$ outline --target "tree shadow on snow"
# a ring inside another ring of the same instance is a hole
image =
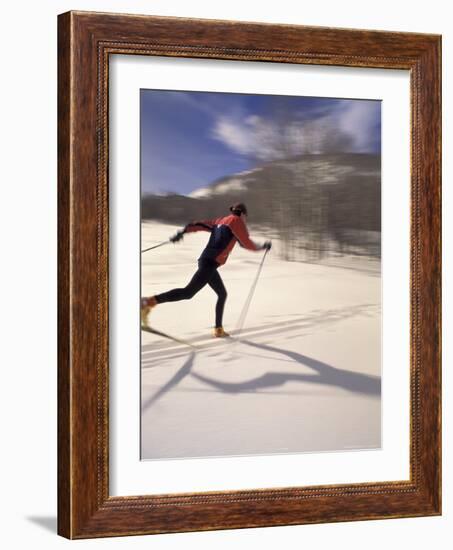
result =
[[[381,393],[381,377],[368,375],[337,368],[318,360],[299,353],[260,343],[256,343],[246,340],[241,340],[241,343],[263,350],[288,356],[296,364],[305,366],[314,370],[315,374],[300,374],[292,372],[281,373],[277,372],[268,372],[256,378],[243,382],[235,383],[219,381],[196,373],[192,373],[193,377],[217,389],[227,393],[237,393],[261,390],[267,388],[281,386],[290,381],[311,383],[337,387],[353,393],[368,395],[374,397],[379,397]]]

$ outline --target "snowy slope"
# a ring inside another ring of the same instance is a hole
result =
[[[146,459],[342,450],[379,447],[381,442],[380,423],[381,411],[380,388],[380,264],[373,260],[338,258],[322,265],[278,260],[275,247],[267,259],[240,340],[217,340],[210,338],[214,317],[215,295],[208,286],[190,301],[163,304],[153,310],[150,321],[156,328],[189,340],[200,347],[197,351],[142,331],[142,458]],[[165,246],[142,257],[142,295],[151,295],[186,283],[196,269],[196,260],[206,241],[207,233],[187,235],[181,244]],[[230,260],[220,271],[229,293],[225,314],[225,328],[234,334],[234,329],[262,255],[235,247]],[[175,227],[145,222],[142,226],[143,248],[174,233]],[[255,232],[252,237],[259,241],[266,237]]]

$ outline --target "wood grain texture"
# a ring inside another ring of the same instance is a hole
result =
[[[58,31],[58,532],[71,537],[71,478],[70,439],[71,435],[70,396],[71,391],[70,382],[71,369],[70,360],[70,283],[69,278],[70,250],[69,245],[70,221],[69,217],[70,207],[70,91],[70,40],[68,39],[70,31],[70,16],[67,14],[60,17]]]
[[[59,16],[59,227],[59,360],[58,381],[59,403],[58,533],[68,538],[79,538],[154,533],[433,515],[441,513],[440,446],[440,301],[441,285],[440,230],[441,225],[440,158],[440,36],[354,30],[141,16],[72,12]],[[410,481],[314,487],[125,497],[110,497],[108,475],[108,76],[108,60],[110,54],[133,54],[385,68],[411,71],[411,351],[411,426]]]

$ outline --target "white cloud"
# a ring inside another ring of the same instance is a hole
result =
[[[380,102],[376,101],[352,100],[347,102],[342,103],[339,108],[335,113],[334,120],[340,130],[350,136],[353,141],[355,152],[365,152],[371,150],[375,140],[376,132],[375,127],[379,119],[380,111]]]
[[[223,143],[232,150],[240,154],[263,160],[269,160],[283,157],[282,152],[279,146],[278,130],[274,121],[256,115],[246,116],[237,113],[232,115],[222,115],[217,117],[212,133],[212,137]]]
[[[254,150],[255,135],[254,134],[254,123],[250,121],[250,117],[244,121],[241,121],[234,117],[222,115],[216,119],[212,134],[214,138],[222,142],[234,151],[244,155],[248,155],[253,154]]]
[[[334,101],[329,109],[324,109],[313,118],[307,119],[295,119],[285,124],[279,124],[279,120],[253,115],[247,116],[241,113],[217,115],[212,132],[212,136],[237,153],[264,160],[270,160],[303,153],[342,152],[350,151],[359,152],[367,152],[372,150],[376,139],[376,125],[379,120],[380,108],[379,102],[355,100],[345,101]]]

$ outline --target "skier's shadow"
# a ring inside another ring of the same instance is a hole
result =
[[[193,365],[196,353],[195,351],[192,351],[187,359],[180,369],[176,372],[172,378],[153,395],[145,401],[143,402],[141,407],[143,412],[150,407],[160,398],[165,394],[172,389],[177,385],[188,375],[189,375]]]
[[[226,393],[237,393],[254,391],[267,388],[281,386],[289,381],[304,382],[338,387],[351,392],[378,397],[381,393],[381,377],[373,376],[337,368],[318,360],[296,352],[264,344],[260,344],[246,340],[241,339],[240,343],[274,353],[285,355],[297,364],[306,366],[314,370],[316,374],[300,374],[292,372],[281,373],[277,372],[268,372],[256,378],[243,382],[237,383],[223,382],[195,373],[191,373],[194,378]]]

